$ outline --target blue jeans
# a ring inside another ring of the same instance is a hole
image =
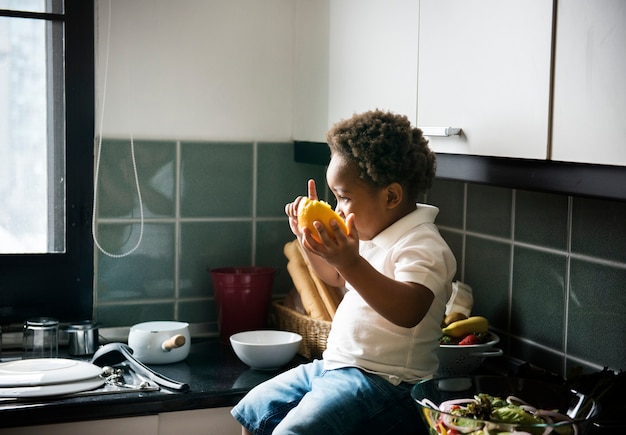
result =
[[[411,384],[403,383],[398,386],[394,386],[379,376],[365,372],[356,368],[345,368],[327,371],[323,370],[323,363],[318,359],[278,375],[252,389],[231,411],[234,418],[249,431],[256,435],[265,434],[283,435],[290,434],[304,435],[361,434],[392,434],[417,433],[423,430],[423,424],[416,405],[410,396]]]

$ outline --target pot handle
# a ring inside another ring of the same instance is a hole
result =
[[[168,352],[172,350],[173,349],[181,347],[185,345],[186,341],[186,340],[185,336],[181,334],[178,334],[171,337],[167,340],[163,342],[161,346],[162,350]]]
[[[501,356],[503,353],[502,349],[496,348],[491,348],[493,349],[482,351],[484,352],[474,352],[470,353],[471,356],[476,357],[488,357]]]

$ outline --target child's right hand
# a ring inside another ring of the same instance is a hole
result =
[[[298,211],[301,201],[307,197],[302,196],[298,196],[293,202],[286,204],[285,208],[285,212],[289,219],[289,224],[291,229],[294,234],[298,239],[302,238],[303,233],[298,224]],[[315,181],[311,178],[308,182],[308,198],[317,200],[318,198],[316,191]]]

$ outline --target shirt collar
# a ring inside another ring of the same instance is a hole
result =
[[[388,248],[395,244],[401,237],[412,229],[422,224],[429,223],[434,223],[436,217],[439,212],[438,208],[431,205],[418,203],[416,209],[407,215],[398,220],[375,236],[370,242],[383,248]]]

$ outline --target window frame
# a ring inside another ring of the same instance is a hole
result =
[[[93,161],[95,117],[94,50],[94,0],[65,0],[65,11],[64,15],[31,13],[31,17],[49,15],[62,18],[65,22],[65,133],[66,140],[65,159],[66,187],[65,220],[66,248],[64,253],[34,254],[0,254],[0,325],[7,330],[17,328],[28,317],[45,316],[56,317],[62,322],[92,319],[94,315],[93,294],[94,255],[91,234],[91,215],[93,196]],[[3,16],[25,16],[11,11],[3,11]]]

